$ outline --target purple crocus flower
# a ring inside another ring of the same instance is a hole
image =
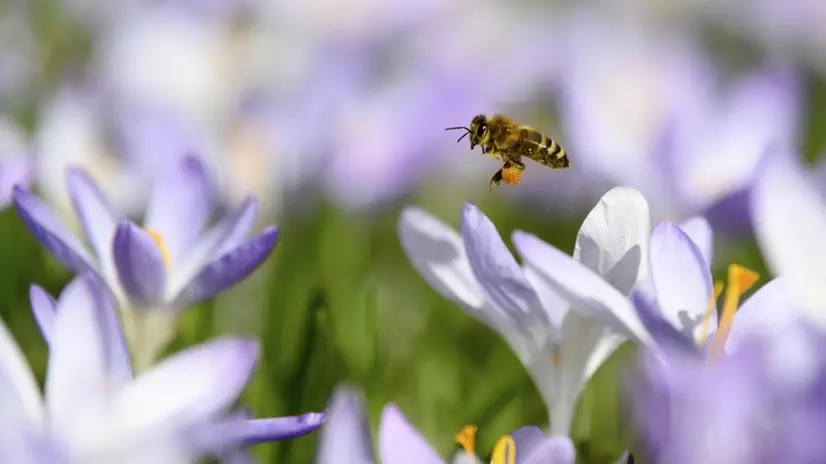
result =
[[[633,398],[647,459],[653,462],[750,464],[779,462],[796,463],[820,462],[826,454],[826,444],[820,434],[826,415],[822,386],[826,380],[826,366],[822,355],[826,342],[823,332],[799,322],[782,335],[752,335],[740,347],[714,362],[673,349],[667,363],[648,351],[642,355],[640,376],[633,388]]]
[[[223,453],[261,442],[288,439],[307,434],[321,426],[327,416],[313,413],[294,417],[250,419],[245,415],[225,414],[249,380],[257,360],[257,346],[254,341],[243,339],[220,339],[177,353],[146,372],[135,376],[117,316],[105,287],[93,274],[87,273],[75,279],[55,301],[43,288],[33,285],[30,292],[31,305],[39,328],[49,348],[49,367],[46,384],[46,411],[37,412],[40,416],[20,416],[16,426],[28,431],[30,426],[47,427],[24,438],[60,442],[60,451],[79,462],[121,462],[174,462],[191,462],[189,457]],[[22,395],[12,412],[41,408],[35,400],[37,391],[22,372],[22,355],[10,352],[13,341],[0,342],[6,348],[0,361],[0,378],[11,382],[3,392],[7,400],[14,392]],[[2,462],[25,462],[4,458]],[[0,338],[8,333],[2,329]]]
[[[336,389],[330,402],[328,422],[323,429],[315,461],[316,464],[361,464],[375,462],[373,447],[362,396],[350,386],[341,386]],[[456,438],[470,449],[458,453],[450,460],[446,461],[428,444],[426,439],[409,423],[401,410],[394,404],[384,407],[379,427],[378,450],[382,464],[399,464],[413,462],[419,464],[480,463],[473,451],[472,446],[474,429],[468,433],[461,434]],[[575,450],[571,441],[567,436],[545,437],[538,427],[528,426],[516,430],[513,434],[502,439],[499,452],[507,455],[511,446],[515,453],[515,460],[491,460],[492,464],[566,464],[575,462]]]
[[[258,204],[256,199],[250,198],[211,228],[204,230],[212,212],[212,187],[201,162],[196,157],[184,157],[156,181],[148,207],[145,229],[125,219],[113,210],[94,182],[80,169],[67,170],[67,184],[75,210],[93,250],[91,254],[47,206],[23,188],[16,188],[13,196],[18,212],[39,241],[62,263],[75,272],[94,272],[106,282],[124,310],[124,327],[135,357],[140,366],[148,365],[174,332],[176,311],[201,302],[234,285],[254,271],[272,251],[278,234],[275,227],[267,227],[252,238],[245,239],[253,226]]]

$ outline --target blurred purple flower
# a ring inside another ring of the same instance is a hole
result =
[[[783,66],[771,64],[723,86],[721,74],[699,49],[693,37],[662,33],[651,26],[622,16],[602,18],[591,12],[572,16],[562,35],[564,73],[560,73],[560,111],[569,153],[590,172],[598,173],[617,184],[638,188],[651,202],[655,218],[685,220],[689,215],[700,214],[750,186],[760,159],[772,145],[793,140],[797,133],[800,102],[798,77]],[[729,209],[722,224],[735,226],[747,221],[746,209],[741,208],[736,218]]]
[[[826,420],[822,386],[826,380],[826,367],[822,354],[826,346],[826,338],[823,333],[799,322],[782,334],[751,336],[739,348],[712,363],[702,357],[687,355],[678,351],[670,353],[667,364],[649,352],[643,353],[639,378],[633,387],[633,397],[647,460],[654,462],[684,463],[715,462],[736,464],[778,462],[801,463],[818,462],[826,453],[826,444],[820,435],[821,426]]]
[[[351,387],[341,386],[334,391],[328,408],[329,418],[321,434],[315,464],[362,464],[375,461],[372,442],[362,396]],[[443,460],[420,433],[411,425],[398,407],[391,404],[384,408],[379,426],[378,449],[382,464],[399,464],[413,462],[420,464],[467,463],[480,463],[473,449],[458,452],[450,461]],[[501,440],[502,446],[514,446],[517,464],[573,464],[575,459],[575,449],[570,439],[566,436],[545,437],[537,427],[527,426],[516,430],[513,434]],[[467,445],[473,441],[472,436]]]
[[[219,418],[238,396],[246,384],[256,363],[257,349],[255,342],[243,339],[224,339],[205,344],[174,355],[152,370],[132,379],[128,356],[113,309],[104,299],[105,294],[94,278],[88,274],[74,279],[56,303],[39,290],[33,305],[52,304],[52,317],[48,328],[49,358],[44,399],[22,353],[4,325],[0,322],[0,402],[3,406],[4,418],[0,426],[0,454],[3,462],[156,462],[166,463],[187,462],[201,454],[188,437],[192,432]],[[43,444],[52,456],[43,456]]]
[[[250,239],[245,238],[253,227],[258,205],[257,200],[250,198],[211,228],[204,230],[212,214],[213,193],[209,177],[200,161],[193,157],[185,157],[156,181],[146,215],[146,229],[121,218],[111,207],[94,182],[82,171],[74,169],[67,170],[67,183],[75,210],[93,250],[93,254],[58,220],[46,205],[21,187],[14,191],[14,203],[25,222],[44,247],[70,269],[76,272],[94,271],[107,283],[129,317],[125,318],[127,336],[137,359],[150,360],[174,332],[176,311],[201,302],[235,285],[260,266],[273,249],[278,231],[271,225]],[[161,325],[150,329],[142,325],[145,317],[154,317]],[[142,340],[147,346],[136,346],[137,340]]]
[[[11,120],[4,118],[0,118],[0,210],[11,204],[13,189],[15,185],[21,185],[27,187],[33,182],[35,177],[36,161],[31,149],[22,130]]]
[[[751,202],[756,237],[768,265],[775,274],[784,277],[795,303],[809,320],[821,327],[826,327],[826,288],[823,284],[824,277],[823,264],[826,260],[826,190],[819,173],[809,171],[803,167],[797,153],[787,147],[780,147],[768,156],[761,167],[760,175],[752,193]]]

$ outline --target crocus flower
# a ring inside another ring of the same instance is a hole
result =
[[[328,407],[329,419],[322,432],[315,460],[315,464],[362,464],[376,462],[362,397],[357,391],[348,386],[339,386],[335,391]],[[381,464],[399,464],[413,462],[422,464],[467,463],[480,463],[472,449],[474,429],[470,429],[456,437],[469,449],[456,454],[451,461],[444,461],[420,433],[409,423],[403,413],[396,405],[390,404],[383,409],[378,435],[378,452]],[[537,427],[527,426],[516,430],[513,434],[502,438],[494,451],[491,464],[566,464],[575,462],[575,450],[569,438],[565,436],[545,437]]]
[[[82,170],[70,169],[67,173],[67,185],[73,200],[73,205],[93,252],[89,252],[44,203],[21,187],[14,191],[14,202],[20,215],[39,241],[61,262],[75,272],[95,272],[105,281],[120,303],[126,334],[136,360],[141,367],[148,365],[174,333],[176,310],[196,304],[238,283],[258,267],[273,249],[277,234],[275,227],[267,227],[251,239],[245,239],[253,225],[258,205],[256,199],[250,198],[211,228],[204,230],[212,212],[212,192],[207,174],[197,157],[185,157],[156,182],[147,211],[145,229],[123,219],[109,204],[96,185]]]
[[[752,194],[752,212],[756,237],[769,267],[775,275],[783,276],[789,287],[789,291],[805,316],[820,326],[826,327],[826,288],[823,284],[824,280],[823,264],[826,260],[826,243],[823,239],[826,233],[826,199],[822,182],[816,182],[812,175],[802,167],[794,152],[782,148],[767,157],[760,176]]]
[[[585,304],[568,305],[541,277],[543,263],[534,259],[530,248],[515,242],[525,263],[521,267],[508,250],[491,221],[474,205],[466,204],[462,212],[461,236],[439,221],[421,210],[409,208],[403,212],[398,226],[401,242],[412,264],[439,293],[457,304],[470,315],[499,333],[511,347],[530,373],[549,409],[551,429],[555,434],[568,434],[578,396],[588,379],[626,336],[633,338],[646,337],[646,333],[630,306],[624,314],[609,312],[598,313]],[[641,264],[650,226],[647,205],[639,193],[631,189],[617,188],[607,193],[586,219],[578,235],[574,257],[566,257],[579,265],[609,279],[618,295],[626,295],[645,271]],[[607,326],[619,328],[620,332],[612,332]]]
[[[677,463],[722,463],[733,464],[781,462],[796,463],[819,462],[826,454],[826,445],[820,433],[826,417],[822,387],[826,378],[826,367],[822,354],[826,344],[823,332],[799,322],[781,336],[761,334],[749,336],[739,348],[713,362],[701,357],[675,353],[664,363],[660,357],[643,351],[640,376],[633,387],[633,400],[647,461]]]
[[[40,287],[33,285],[30,291],[31,306],[40,331],[49,348],[49,368],[46,384],[46,412],[37,413],[47,418],[28,417],[36,425],[49,424],[59,430],[53,436],[40,431],[29,439],[69,439],[68,456],[112,456],[108,452],[131,453],[139,451],[131,439],[158,439],[157,445],[174,445],[174,450],[195,455],[235,453],[247,446],[268,441],[284,440],[308,434],[322,425],[326,414],[312,413],[293,417],[250,419],[247,415],[225,414],[249,379],[257,359],[256,342],[243,339],[223,339],[179,352],[145,373],[134,377],[127,347],[115,312],[105,288],[94,275],[87,273],[75,279],[56,300]],[[26,376],[8,369],[21,369],[10,362],[4,362],[0,367],[21,394],[37,395],[27,384]],[[108,432],[94,428],[83,432],[71,429],[83,425],[94,427],[113,427]],[[123,450],[113,443],[107,444],[106,439],[123,440]],[[78,457],[76,462],[107,462],[85,460]],[[5,359],[13,359],[12,354],[6,353]]]
[[[29,186],[34,179],[36,162],[23,132],[12,120],[0,116],[0,209],[3,209],[11,204],[13,187],[17,185]]]
[[[716,213],[712,218],[721,225],[738,226],[748,222],[744,212],[741,193],[749,188],[761,158],[772,144],[790,142],[796,137],[800,104],[798,79],[791,71],[779,65],[769,64],[734,79],[731,84],[722,85],[723,78],[693,38],[659,30],[628,14],[609,15],[591,9],[573,14],[559,32],[563,50],[559,89],[560,117],[563,127],[562,141],[573,160],[589,172],[608,179],[617,185],[626,185],[640,190],[649,200],[656,219],[684,220],[690,216],[710,211]],[[732,210],[728,205],[741,206]]]

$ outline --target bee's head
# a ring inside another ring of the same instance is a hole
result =
[[[461,141],[464,137],[470,134],[470,148],[472,150],[479,144],[484,142],[487,136],[488,126],[486,115],[480,114],[473,118],[470,127],[460,126],[447,128],[446,130],[463,130],[466,132],[460,136],[457,142]]]

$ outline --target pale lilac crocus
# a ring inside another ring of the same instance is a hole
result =
[[[118,452],[142,453],[134,448],[142,443],[151,447],[154,442],[143,443],[138,438],[150,439],[159,433],[158,439],[173,441],[156,443],[189,455],[221,455],[231,452],[238,453],[248,446],[263,442],[285,440],[308,434],[320,427],[326,418],[325,413],[312,413],[291,417],[251,419],[246,415],[232,414],[229,409],[248,381],[257,362],[257,346],[254,341],[243,339],[220,339],[174,354],[147,372],[135,376],[117,316],[105,287],[93,274],[88,273],[74,279],[55,300],[40,286],[32,285],[30,292],[31,307],[43,338],[48,346],[50,362],[46,386],[47,403],[56,397],[58,419],[67,422],[55,424],[58,428],[87,424],[115,428],[111,433],[89,443],[97,447],[89,452],[108,452],[105,445]],[[106,445],[106,438],[124,440],[122,451],[115,444]],[[72,440],[66,455],[75,457]],[[90,440],[84,433],[76,432],[78,440]],[[55,376],[61,384],[52,386],[51,379]],[[147,449],[151,454],[165,449]],[[47,404],[47,414],[55,414],[49,409],[53,405]],[[64,439],[63,434],[47,438]],[[88,430],[89,434],[102,433],[98,430]],[[77,458],[79,462],[97,462]],[[83,412],[88,407],[94,414]]]
[[[440,294],[457,304],[471,316],[500,334],[516,353],[533,379],[548,408],[552,433],[568,434],[578,396],[593,373],[625,338],[646,339],[647,334],[630,305],[624,313],[595,310],[580,301],[569,305],[542,277],[544,262],[534,259],[532,250],[513,237],[524,263],[521,267],[508,250],[491,221],[473,204],[466,204],[462,210],[461,235],[420,209],[408,208],[403,212],[399,224],[399,234],[404,249],[414,267]],[[650,228],[647,205],[643,197],[632,189],[618,188],[607,192],[584,221],[577,238],[574,257],[565,257],[600,277],[594,277],[614,289],[618,298],[625,300],[625,296],[646,273],[644,257]]]
[[[236,284],[256,269],[272,251],[278,234],[275,227],[267,227],[252,238],[246,239],[253,226],[258,206],[257,199],[250,198],[212,227],[205,229],[212,214],[213,196],[209,177],[200,161],[194,157],[185,157],[156,181],[147,210],[144,229],[127,220],[111,207],[94,182],[80,169],[67,170],[67,185],[73,205],[91,247],[91,253],[52,212],[49,207],[23,188],[15,188],[14,202],[20,215],[38,240],[62,263],[75,272],[94,272],[104,280],[118,300],[128,340],[140,370],[151,362],[175,332],[177,311],[203,301]]]
[[[475,464],[481,462],[471,450],[459,451],[449,461],[442,458],[406,418],[403,412],[394,404],[387,405],[382,412],[378,433],[378,453],[375,452],[362,396],[357,390],[348,386],[339,386],[335,390],[328,406],[329,418],[322,431],[315,459],[315,464],[362,464],[378,462],[385,464],[402,464],[412,462],[419,464]],[[520,464],[573,464],[575,460],[575,451],[572,441],[566,436],[545,437],[537,427],[527,426],[516,430],[502,442],[515,449],[516,462]],[[497,460],[491,464],[501,464]]]
[[[795,303],[809,320],[821,327],[826,327],[826,275],[823,271],[823,266],[826,261],[826,193],[822,179],[804,168],[796,152],[786,147],[779,148],[768,156],[762,168],[760,177],[753,190],[751,207],[756,237],[770,270],[785,279]]]
[[[821,433],[826,416],[823,399],[826,368],[822,354],[826,344],[822,331],[798,320],[783,335],[753,334],[746,338],[741,345],[726,356],[711,361],[671,347],[667,363],[647,350],[643,352],[640,372],[632,386],[632,397],[645,458],[650,462],[743,464],[780,462],[799,463],[820,462],[826,455],[826,446]],[[776,311],[790,310],[781,305]]]
[[[797,134],[801,103],[799,83],[796,74],[781,64],[770,63],[735,78],[725,85],[722,73],[701,50],[695,37],[660,29],[628,13],[609,14],[590,9],[572,13],[569,21],[560,29],[560,42],[563,50],[558,97],[563,132],[562,140],[573,160],[585,170],[619,185],[637,188],[648,198],[656,220],[684,220],[693,215],[713,212],[713,222],[739,229],[749,223],[742,201],[752,182],[761,158],[773,144],[793,141]]]

